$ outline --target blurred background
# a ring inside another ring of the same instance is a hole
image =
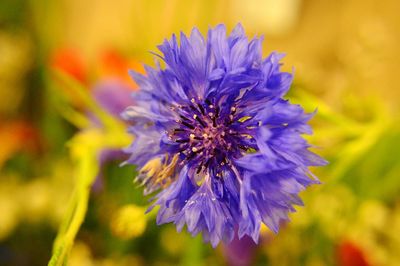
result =
[[[162,0],[63,0],[55,1],[1,0],[0,5],[0,265],[46,265],[53,254],[68,260],[68,265],[288,265],[400,265],[400,88],[398,80],[400,65],[400,24],[398,0],[340,0],[336,1],[320,0]],[[295,80],[288,98],[301,104],[311,113],[316,107],[319,111],[313,120],[314,135],[306,137],[315,145],[314,150],[331,162],[327,167],[314,170],[323,183],[306,191],[301,195],[307,205],[291,215],[291,220],[276,236],[263,227],[261,243],[257,246],[246,240],[212,248],[198,236],[193,238],[185,232],[177,233],[172,225],[155,226],[154,212],[144,216],[148,198],[142,198],[142,189],[133,184],[135,169],[131,166],[118,167],[125,157],[119,150],[131,141],[118,114],[130,101],[128,95],[137,87],[127,74],[127,69],[142,71],[141,62],[153,65],[156,58],[149,51],[157,51],[156,46],[173,33],[188,32],[196,25],[204,34],[208,28],[224,22],[230,31],[240,21],[249,36],[264,35],[264,56],[273,51],[286,52],[284,70],[295,69]],[[60,265],[53,256],[52,265]]]

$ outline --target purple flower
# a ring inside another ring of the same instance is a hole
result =
[[[122,116],[131,124],[129,131],[137,137],[132,145],[125,150],[131,155],[127,162],[138,166],[140,170],[136,180],[145,186],[145,195],[157,191],[151,208],[159,204],[157,224],[174,223],[179,231],[186,225],[189,232],[195,235],[201,232],[205,240],[210,242],[215,247],[221,239],[229,243],[233,238],[237,229],[239,238],[247,235],[258,241],[261,221],[274,231],[278,232],[280,221],[288,219],[288,212],[296,211],[291,205],[302,205],[298,193],[310,185],[318,182],[308,170],[308,166],[317,166],[325,164],[324,160],[306,149],[310,147],[300,134],[311,134],[311,128],[306,124],[313,114],[306,114],[300,106],[291,104],[283,98],[292,83],[293,74],[280,71],[282,54],[274,53],[262,59],[261,38],[247,39],[241,25],[237,26],[227,38],[224,24],[209,30],[205,40],[195,27],[189,37],[181,33],[179,46],[175,34],[158,47],[163,55],[158,55],[165,64],[165,68],[145,66],[147,76],[129,72],[141,89],[133,94],[136,105],[126,109]]]
[[[257,245],[253,241],[250,237],[245,236],[239,240],[236,236],[229,245],[224,246],[223,252],[228,266],[243,266],[252,265],[255,263],[252,263],[255,255]]]
[[[115,118],[120,119],[120,113],[130,105],[134,104],[133,100],[130,96],[133,90],[120,80],[108,79],[106,80],[102,80],[95,85],[91,90],[93,99],[95,100],[98,105]],[[93,186],[94,190],[100,191],[103,187],[103,179],[102,181],[103,168],[106,163],[115,160],[122,161],[127,159],[128,155],[119,149],[115,148],[116,149],[103,149],[98,155],[100,170]],[[88,113],[88,114],[94,127],[102,127],[102,124],[99,118],[92,113]]]
[[[97,83],[92,89],[92,93],[93,97],[98,104],[110,114],[120,119],[121,112],[125,110],[129,106],[133,104],[133,101],[131,97],[132,89],[127,85],[119,80],[108,79],[110,80],[103,80]]]

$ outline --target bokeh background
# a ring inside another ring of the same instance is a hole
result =
[[[67,265],[157,265],[344,265],[400,265],[400,88],[398,80],[400,65],[400,2],[396,0],[202,0],[185,1],[181,0],[59,0],[1,0],[0,5],[0,265],[46,265],[53,253],[52,266],[67,261]],[[323,183],[302,193],[306,205],[291,215],[291,220],[276,236],[263,227],[261,241],[258,247],[246,240],[213,249],[198,236],[193,238],[185,232],[177,233],[172,225],[155,226],[154,213],[144,216],[148,198],[141,197],[141,189],[131,182],[136,174],[133,166],[118,167],[125,157],[118,150],[131,141],[117,115],[130,101],[128,95],[137,87],[127,76],[127,68],[143,71],[140,62],[154,64],[155,57],[149,52],[173,33],[188,32],[195,26],[203,32],[219,23],[225,23],[230,31],[239,21],[249,35],[264,35],[264,54],[277,51],[286,53],[284,69],[295,69],[295,79],[289,96],[290,100],[302,104],[309,113],[319,108],[313,121],[314,135],[306,137],[316,146],[314,150],[331,162],[327,167],[314,170]]]

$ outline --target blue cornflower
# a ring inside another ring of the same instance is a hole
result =
[[[179,45],[175,34],[158,47],[163,55],[158,55],[165,64],[165,68],[145,66],[146,76],[131,71],[130,73],[141,89],[133,94],[135,105],[124,110],[123,117],[132,123],[128,131],[137,137],[126,151],[131,154],[127,163],[138,165],[140,171],[136,180],[145,186],[145,195],[157,191],[152,207],[159,205],[157,224],[175,223],[179,232],[186,225],[188,231],[194,235],[202,232],[203,238],[215,247],[221,239],[227,242],[231,241],[237,231],[239,238],[247,235],[258,241],[261,221],[277,233],[281,220],[288,220],[288,212],[296,211],[292,205],[303,205],[298,193],[310,185],[318,182],[309,171],[307,167],[323,165],[325,161],[308,150],[309,145],[300,134],[311,134],[311,129],[306,123],[313,115],[305,113],[301,106],[292,104],[283,98],[292,83],[293,74],[280,71],[282,54],[272,53],[268,58],[262,59],[262,38],[248,40],[241,25],[237,26],[227,38],[224,24],[209,30],[205,40],[195,27],[189,37],[181,33]]]

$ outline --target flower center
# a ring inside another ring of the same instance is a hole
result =
[[[233,105],[230,109],[229,113],[222,115],[219,106],[212,104],[208,99],[203,103],[197,103],[193,98],[190,105],[186,106],[176,106],[171,108],[178,114],[179,118],[176,122],[177,126],[168,132],[169,139],[179,144],[179,148],[178,152],[184,155],[181,165],[188,162],[197,163],[197,173],[207,168],[210,164],[222,166],[226,164],[230,164],[230,157],[245,151],[247,148],[240,144],[240,134],[235,130],[231,126],[235,117],[236,109]]]

